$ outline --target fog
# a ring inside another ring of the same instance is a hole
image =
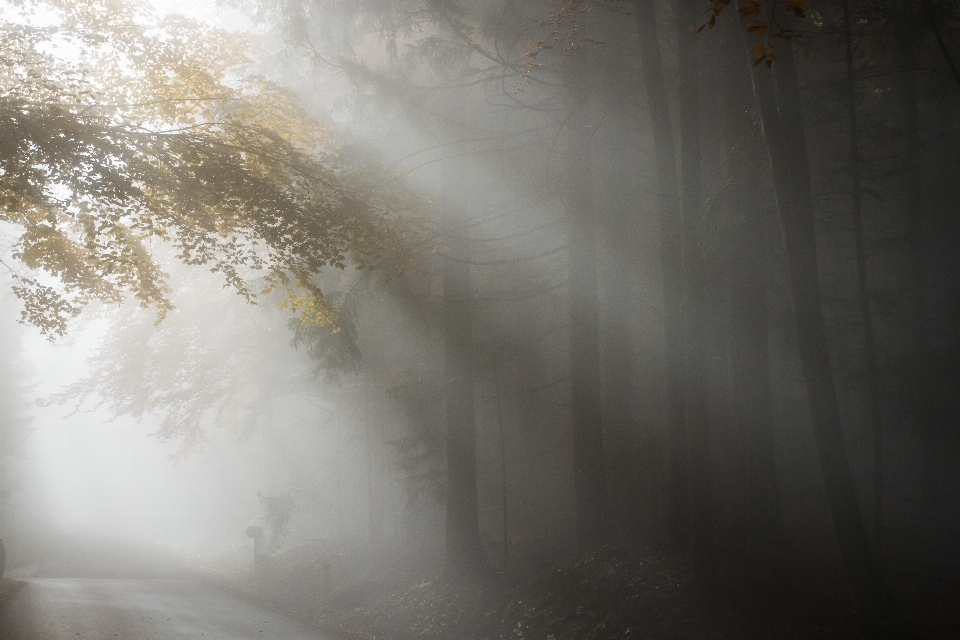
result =
[[[23,446],[23,491],[17,509],[26,518],[35,518],[52,528],[71,532],[135,538],[176,547],[191,547],[228,537],[229,528],[240,530],[259,512],[255,491],[266,486],[261,449],[254,440],[242,443],[228,436],[209,444],[207,454],[174,463],[170,460],[177,452],[176,444],[161,444],[151,435],[157,428],[157,419],[136,420],[113,416],[109,411],[90,409],[74,413],[60,405],[32,409],[32,431]],[[30,363],[28,378],[31,392],[42,398],[77,380],[85,370],[85,362],[103,335],[105,322],[86,322],[66,344],[51,344],[28,331],[15,326],[7,314],[8,331],[17,331],[23,341],[23,358]]]
[[[0,130],[0,376],[0,525],[9,573],[0,587],[0,629],[53,629],[57,603],[103,588],[121,603],[174,591],[182,601],[176,622],[169,634],[226,628],[224,621],[189,622],[216,608],[290,617],[333,637],[431,638],[774,637],[945,637],[960,632],[960,395],[959,76],[956,3],[708,3],[604,1],[364,2],[154,1],[146,4],[79,1],[5,7]],[[123,584],[62,581],[144,579],[134,597]],[[250,604],[222,604],[238,593]]]

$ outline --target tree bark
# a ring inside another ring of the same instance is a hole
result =
[[[666,499],[665,532],[668,543],[685,548],[689,541],[689,502],[687,437],[684,412],[681,302],[682,298],[682,232],[676,155],[668,96],[666,92],[655,11],[653,2],[642,1],[635,4],[642,68],[642,75],[652,125],[655,149],[658,202],[660,218],[660,245],[663,297],[667,410],[666,477]]]
[[[636,484],[632,476],[635,469],[630,456],[634,446],[631,398],[632,380],[630,328],[630,305],[634,295],[629,282],[632,219],[636,212],[636,201],[630,197],[627,187],[631,182],[626,136],[622,132],[627,125],[624,118],[614,116],[611,135],[606,136],[609,158],[603,170],[609,181],[610,212],[607,218],[606,246],[611,257],[603,278],[607,285],[604,292],[605,321],[602,383],[603,399],[604,445],[612,524],[621,540],[632,537],[636,529]],[[613,109],[620,113],[621,105],[614,105]]]
[[[960,89],[960,72],[943,38],[941,31],[941,26],[930,0],[922,0],[923,10],[942,55],[958,86]]]
[[[906,45],[902,55],[903,79],[905,164],[904,171],[906,186],[906,209],[910,246],[910,273],[913,316],[913,334],[915,353],[922,359],[929,348],[929,318],[926,295],[926,266],[924,244],[922,186],[920,176],[920,129],[918,99],[918,63],[914,45]]]
[[[774,445],[768,347],[766,222],[758,177],[761,171],[763,151],[755,104],[751,99],[751,82],[748,66],[728,63],[725,67],[723,99],[723,134],[726,152],[728,202],[727,223],[730,229],[729,258],[730,280],[730,327],[729,356],[739,473],[738,518],[745,526],[748,543],[768,547],[782,539],[783,529]],[[725,60],[734,62],[742,59],[742,40],[736,20],[731,17],[720,21],[719,32]]]
[[[684,391],[689,458],[690,546],[695,574],[702,584],[709,587],[714,583],[713,518],[709,406],[705,335],[706,328],[705,307],[707,276],[703,242],[701,142],[700,137],[699,70],[697,21],[701,19],[702,7],[686,0],[681,0],[678,15],[678,32],[680,72],[680,148],[682,227],[682,263],[684,283],[683,307],[685,384]]]
[[[366,440],[365,445],[365,458],[367,481],[368,519],[368,533],[370,542],[375,545],[382,542],[384,534],[384,513],[382,496],[383,490],[383,479],[381,474],[382,460],[380,454],[382,438],[378,416],[371,406],[372,400],[380,395],[375,393],[372,385],[366,389],[366,397],[360,398],[360,404],[365,431]]]
[[[596,243],[596,219],[593,204],[590,149],[592,136],[589,126],[589,88],[582,63],[575,56],[565,72],[564,87],[568,118],[566,185],[566,201],[569,233],[568,238],[568,278],[570,297],[570,391],[577,546],[580,554],[585,555],[597,551],[606,542],[608,533],[608,516],[603,453],[603,432],[601,410]]]
[[[882,581],[883,569],[883,438],[877,353],[870,299],[862,218],[862,200],[859,121],[857,109],[856,85],[850,0],[844,0],[843,7],[846,84],[850,156],[851,203],[855,240],[855,253],[858,281],[858,302],[864,336],[864,353],[866,364],[866,380],[869,399],[869,410],[873,439],[874,485],[874,508],[872,528],[874,557],[878,579]]]
[[[471,292],[469,258],[469,243],[465,239],[467,232],[458,228],[449,209],[442,213],[441,229],[446,245],[452,249],[442,264],[443,294],[443,326],[445,346],[444,387],[446,418],[446,498],[445,575],[451,579],[473,579],[479,576],[483,566],[479,530],[477,498],[475,401],[471,362],[472,358],[472,329],[470,300]],[[451,170],[446,164],[441,170],[447,175]],[[452,176],[445,175],[443,180],[453,182]]]
[[[833,378],[822,310],[814,222],[814,210],[803,121],[800,108],[797,72],[790,41],[777,45],[780,60],[773,65],[778,90],[774,93],[769,70],[763,65],[752,67],[752,77],[773,177],[780,223],[787,259],[798,346],[822,472],[836,539],[851,587],[859,608],[866,635],[873,637],[879,633],[880,607],[880,592],[869,542],[860,512],[847,453]]]

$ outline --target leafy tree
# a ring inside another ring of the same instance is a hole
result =
[[[275,398],[311,392],[309,361],[290,350],[285,314],[264,305],[251,310],[237,298],[216,290],[216,276],[181,266],[171,270],[170,279],[175,289],[170,299],[177,305],[161,325],[155,327],[152,315],[129,304],[115,310],[98,350],[86,362],[87,374],[43,402],[72,405],[77,410],[106,409],[113,416],[128,416],[140,421],[154,415],[160,419],[155,435],[160,441],[177,442],[179,457],[201,449],[207,440],[206,427],[213,425],[246,435],[271,411]]]
[[[263,510],[263,520],[271,527],[270,549],[276,551],[281,546],[285,538],[289,535],[291,522],[299,509],[297,497],[292,489],[276,495],[264,495],[258,491],[257,496]]]
[[[322,382],[337,383],[343,374],[359,374],[361,370],[362,355],[358,345],[358,333],[353,319],[354,309],[340,302],[340,310],[334,323],[322,326],[314,323],[303,323],[299,318],[291,318],[288,322],[288,327],[294,334],[292,346],[305,352],[315,364],[313,374],[316,379]]]
[[[398,3],[375,0],[353,3],[292,1],[281,3],[242,1],[230,3],[247,9],[281,37],[285,45],[321,68],[338,70],[349,77],[357,94],[367,91],[388,101],[392,110],[399,104],[406,117],[419,121],[426,114],[421,105],[410,105],[410,96],[429,94],[404,73],[412,70],[420,82],[437,85],[462,82],[463,74],[471,73],[470,50],[465,42],[475,31],[467,22],[474,17],[451,2],[425,3],[419,0]],[[477,505],[476,434],[474,376],[470,363],[472,348],[472,319],[469,253],[469,241],[455,238],[463,234],[461,214],[446,206],[440,233],[446,251],[441,265],[444,302],[438,314],[443,326],[445,433],[426,428],[420,418],[410,414],[411,437],[393,441],[401,470],[415,494],[421,492],[417,484],[434,482],[438,468],[423,462],[440,456],[434,445],[445,444],[443,489],[446,505],[446,574],[473,577],[481,571],[482,560]],[[299,331],[297,340],[327,367],[349,355],[350,327],[334,335],[316,335]],[[356,44],[369,37],[381,41],[385,59],[372,64],[357,52]],[[407,407],[420,386],[399,385],[391,395]],[[450,183],[461,189],[464,175],[453,177],[455,163],[443,160],[444,190]],[[402,62],[397,42],[404,37],[413,42]]]
[[[431,378],[411,378],[388,389],[387,395],[400,404],[409,422],[409,434],[389,442],[404,484],[409,506],[427,498],[438,500],[445,498],[447,491],[445,464],[445,441],[442,422],[439,416],[440,412],[436,398],[442,396],[443,389],[441,381]]]
[[[392,261],[397,272],[408,270],[423,236],[423,211],[396,178],[340,157],[332,128],[314,118],[292,93],[264,78],[242,73],[254,50],[252,41],[173,16],[157,21],[145,10],[103,0],[54,0],[29,4],[52,11],[58,23],[39,27],[35,18],[0,22],[0,218],[20,231],[8,266],[15,280],[14,292],[25,302],[23,317],[50,336],[63,335],[69,319],[93,300],[115,303],[127,294],[158,311],[158,321],[171,310],[167,277],[152,252],[153,239],[174,245],[179,261],[210,267],[249,301],[276,289],[287,294],[285,305],[300,311],[304,323],[330,324],[336,311],[312,278],[323,266],[370,268]]]

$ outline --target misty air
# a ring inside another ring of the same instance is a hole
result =
[[[960,639],[960,0],[0,0],[0,636],[14,640],[250,640]]]

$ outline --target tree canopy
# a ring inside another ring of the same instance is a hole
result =
[[[0,25],[0,219],[18,234],[4,263],[12,273],[15,293],[24,301],[23,318],[51,337],[64,334],[69,320],[92,301],[117,302],[127,295],[158,311],[158,321],[171,309],[167,277],[152,251],[154,241],[173,244],[177,259],[192,265],[206,265],[249,300],[278,290],[304,323],[331,324],[337,315],[312,277],[324,266],[409,270],[423,242],[427,217],[420,201],[404,190],[397,175],[376,170],[338,147],[335,131],[307,111],[294,94],[265,78],[244,73],[255,52],[253,40],[174,16],[161,19],[127,3],[98,0],[51,0],[20,4],[18,19],[7,15]]]

